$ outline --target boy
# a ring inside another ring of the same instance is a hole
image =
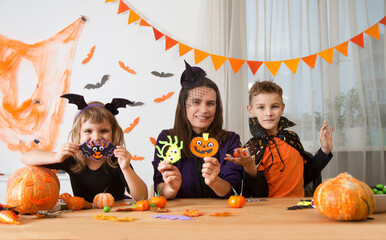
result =
[[[249,122],[251,134],[254,136],[245,144],[245,157],[239,149],[237,151],[240,157],[234,157],[228,154],[226,160],[242,165],[246,174],[244,195],[248,197],[297,197],[312,196],[314,190],[321,181],[320,171],[325,167],[332,157],[331,151],[333,147],[332,140],[332,136],[333,128],[329,129],[327,121],[324,121],[319,134],[321,147],[316,155],[314,156],[304,150],[299,138],[296,133],[284,129],[296,125],[282,116],[285,106],[282,96],[282,91],[281,87],[270,81],[254,82],[249,92],[249,104],[246,108],[252,117]],[[313,189],[305,192],[305,188],[313,181]]]

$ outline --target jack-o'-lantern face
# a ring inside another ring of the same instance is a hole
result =
[[[209,134],[207,133],[203,133],[203,137],[197,137],[193,138],[190,145],[190,149],[193,154],[198,157],[204,158],[205,157],[210,157],[216,154],[219,148],[219,145],[216,139],[212,138],[209,138]]]

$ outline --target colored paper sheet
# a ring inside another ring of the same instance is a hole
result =
[[[211,54],[212,61],[215,69],[217,71],[225,62],[228,58],[225,58],[227,57],[217,55]]]
[[[140,16],[132,10],[131,9],[129,16],[128,24],[130,24],[140,19]]]
[[[154,35],[156,40],[159,40],[162,36],[163,38],[164,34],[160,32],[156,29],[153,27],[153,29]]]
[[[267,67],[270,71],[273,76],[275,76],[277,73],[279,69],[282,62],[283,61],[267,61],[263,62],[265,63]]]
[[[166,51],[174,46],[179,42],[173,39],[168,36],[165,35],[165,51]]]
[[[125,4],[123,0],[120,0],[117,14],[119,14],[126,11],[130,10],[130,8]]]
[[[364,32],[370,36],[378,40],[380,40],[380,36],[378,23],[374,25],[365,31]]]
[[[354,37],[349,40],[354,43],[363,48],[364,48],[363,32]]]
[[[283,61],[288,68],[294,73],[292,74],[296,74],[297,70],[300,60],[300,58],[296,58],[298,59],[292,59]]]
[[[247,61],[247,65],[248,64],[251,71],[252,71],[253,75],[255,75],[255,74],[260,67],[263,63],[263,61]]]
[[[319,52],[318,55],[320,56],[329,63],[332,64],[333,58],[333,48],[329,48],[329,49]]]
[[[230,58],[228,59],[235,74],[237,73],[242,66],[246,61],[247,60],[238,59]]]
[[[193,49],[193,48],[188,46],[181,43],[179,43],[179,55],[182,56],[184,55]]]
[[[347,41],[343,43],[338,45],[335,47],[334,48],[339,52],[347,57],[348,55],[348,41]]]
[[[315,66],[317,55],[315,54],[301,58],[307,65],[313,69]]]
[[[209,56],[209,53],[196,49],[194,49],[195,59],[195,64],[198,64],[199,63]]]

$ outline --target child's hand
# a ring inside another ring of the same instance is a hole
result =
[[[181,185],[182,181],[181,174],[177,167],[176,167],[173,165],[168,161],[161,161],[158,166],[158,170],[162,175],[164,181],[170,188],[171,189],[175,191],[178,191]]]
[[[251,156],[248,148],[245,148],[245,157],[244,154],[239,150],[241,149],[236,149],[236,150],[238,153],[239,157],[235,157],[230,154],[226,154],[226,156],[224,159],[231,162],[242,165],[244,169],[247,174],[253,177],[256,176],[257,172],[255,164],[255,162]]]
[[[114,156],[117,157],[119,165],[121,169],[126,169],[130,168],[130,165],[131,155],[127,150],[125,147],[120,146],[116,146],[116,148],[114,151]]]
[[[205,183],[209,186],[211,186],[216,180],[220,171],[220,164],[216,158],[212,157],[205,157],[204,160],[204,162],[202,166],[202,176],[204,177]]]
[[[79,150],[79,144],[70,143],[66,143],[61,145],[55,155],[55,161],[59,163],[62,162],[70,156],[75,157],[75,155]]]
[[[320,130],[320,135],[321,149],[327,156],[331,152],[333,148],[332,135],[333,131],[333,127],[332,126],[330,130],[329,128],[327,120],[325,120]]]

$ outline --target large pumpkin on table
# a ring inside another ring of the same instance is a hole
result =
[[[21,214],[36,213],[40,210],[49,210],[53,208],[58,201],[60,186],[59,179],[53,171],[47,168],[39,166],[26,166],[15,171],[9,178],[7,184],[7,190],[6,201],[9,206],[19,206],[15,209],[21,213]]]
[[[373,213],[375,205],[375,197],[373,192],[367,184],[354,178],[349,173],[340,173],[337,177],[327,180],[319,185],[316,189],[313,196],[315,206],[320,213],[326,217],[338,220],[363,220]]]

